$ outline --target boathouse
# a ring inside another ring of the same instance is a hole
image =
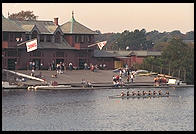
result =
[[[58,18],[54,18],[54,22],[52,21],[30,20],[25,21],[13,20],[8,19],[2,16],[2,34],[3,38],[2,45],[2,56],[3,60],[2,65],[3,68],[12,70],[19,69],[27,69],[30,61],[34,61],[38,69],[40,68],[40,64],[43,63],[43,69],[48,69],[51,63],[53,62],[57,63],[62,62],[67,66],[71,61],[74,67],[75,66],[79,68],[83,68],[83,65],[86,61],[88,65],[93,62],[93,50],[95,47],[88,48],[88,45],[95,43],[94,37],[97,33],[86,27],[75,20],[73,12],[72,11],[72,16],[71,20],[61,25],[58,24]],[[17,44],[37,37],[38,43],[38,49],[27,53],[25,44],[21,46],[17,47]]]
[[[144,58],[150,56],[160,56],[162,52],[140,51],[111,51],[99,50],[97,46],[91,47],[87,46],[95,43],[95,35],[99,34],[78,22],[74,17],[74,13],[72,11],[72,16],[69,21],[59,26],[58,18],[54,18],[54,21],[30,20],[21,21],[17,20],[11,20],[2,16],[2,68],[11,70],[24,69],[28,69],[30,61],[34,61],[38,70],[42,63],[42,69],[48,69],[53,61],[55,65],[60,62],[65,63],[66,68],[70,62],[71,62],[75,68],[82,69],[84,68],[84,63],[96,65],[106,65],[105,69],[113,69],[117,68],[122,67],[126,64],[130,67],[136,64],[141,64]],[[18,43],[37,38],[38,42],[38,49],[30,52],[27,52],[25,44],[18,47],[17,46]]]

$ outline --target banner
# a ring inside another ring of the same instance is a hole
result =
[[[106,45],[107,41],[103,41],[103,42],[96,43],[98,46],[101,51],[102,49],[105,45]]]
[[[27,51],[28,52],[32,51],[37,49],[37,39],[35,39],[31,41],[26,43]]]

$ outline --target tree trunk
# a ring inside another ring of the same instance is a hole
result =
[[[179,68],[178,74],[178,78],[180,78],[180,70]]]
[[[186,81],[186,69],[184,69],[184,81]]]
[[[169,65],[169,70],[168,75],[170,75],[170,62]]]
[[[160,72],[162,75],[162,65],[160,68]]]

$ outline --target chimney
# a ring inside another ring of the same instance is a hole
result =
[[[58,25],[58,18],[54,18],[54,24],[57,25]]]

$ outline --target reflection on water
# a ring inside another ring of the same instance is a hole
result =
[[[144,131],[159,130],[180,130],[184,131],[194,130],[194,88],[181,89],[171,90],[171,94],[175,94],[181,97],[148,98],[110,99],[107,96],[119,94],[122,90],[118,89],[98,90],[78,90],[56,91],[31,91],[29,92],[24,90],[20,91],[2,91],[2,130],[46,130],[51,131],[69,130],[73,131],[80,130],[108,130],[112,131],[119,130],[125,130],[136,131],[140,130]],[[142,90],[144,89],[129,89],[129,91],[134,90]]]

